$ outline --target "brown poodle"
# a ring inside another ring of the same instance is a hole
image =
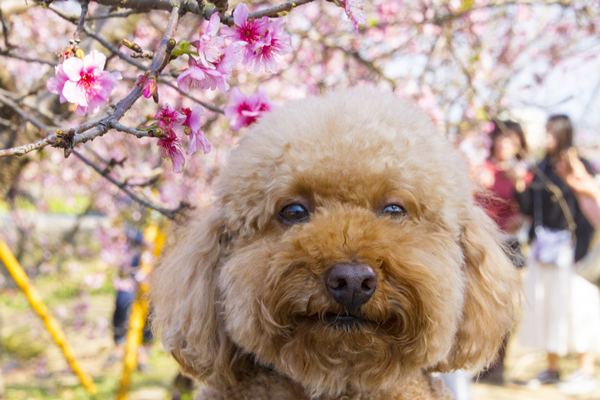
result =
[[[176,232],[152,281],[151,300],[155,309],[154,323],[161,331],[166,350],[172,353],[184,372],[205,383],[198,398],[226,400],[391,399],[400,400],[451,399],[451,395],[431,372],[464,369],[477,370],[490,361],[516,318],[514,301],[520,285],[518,274],[498,244],[496,227],[472,198],[472,187],[464,161],[421,111],[397,97],[367,89],[349,89],[288,104],[264,116],[240,141],[217,185],[214,204]]]

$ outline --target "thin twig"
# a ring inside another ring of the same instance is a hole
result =
[[[203,106],[203,107],[215,112],[222,114],[224,114],[224,110],[220,108],[209,104],[197,99],[193,97],[187,93],[183,92],[178,86],[170,82],[161,79],[161,83],[166,85],[174,89],[179,92],[182,96],[186,97],[194,101]]]
[[[175,214],[180,212],[187,207],[181,206],[174,210],[166,209],[158,206],[138,196],[129,188],[127,182],[121,182],[114,178],[110,174],[110,168],[101,168],[74,149],[72,153],[86,164],[94,169],[98,173],[125,192],[127,195],[140,204],[146,207],[157,211],[172,220],[175,218]]]
[[[124,115],[131,107],[142,95],[142,87],[135,87],[127,96],[117,103],[116,107],[113,114],[96,123],[93,128],[81,133],[77,133],[84,130],[81,126],[64,132],[51,134],[48,137],[34,143],[10,149],[0,150],[0,157],[12,155],[22,155],[31,151],[50,145],[54,147],[60,147],[65,149],[65,156],[69,155],[75,145],[86,142],[107,133],[111,128],[111,124],[121,119]],[[150,69],[159,73],[164,69],[170,58],[170,54],[176,43],[172,37],[175,31],[180,17],[179,7],[176,3],[173,7],[165,33],[153,60]],[[43,123],[30,116],[22,110],[13,102],[2,95],[0,101],[14,109],[22,116],[44,131],[49,130]],[[83,124],[83,128],[88,128],[90,123]]]
[[[282,16],[298,6],[312,2],[313,0],[290,0],[290,1],[274,7],[262,10],[252,13],[248,15],[248,19],[256,19],[265,16],[273,18]],[[233,25],[233,15],[231,14],[222,18],[222,23],[229,25]]]
[[[89,0],[81,0],[81,12],[75,33],[74,34],[74,41],[78,44],[80,41],[80,35],[82,30],[83,30],[88,10]]]
[[[40,59],[21,56],[5,50],[1,51],[0,52],[0,56],[1,56],[18,59],[23,60],[29,62],[34,62],[51,65],[52,66],[57,66],[58,62],[47,60]]]
[[[45,124],[34,117],[30,115],[20,108],[17,104],[7,97],[4,94],[0,93],[0,102],[9,107],[14,111],[19,114],[22,118],[31,123],[39,129],[43,131],[48,129]]]
[[[159,138],[164,136],[156,129],[151,129],[147,131],[140,130],[135,128],[128,127],[117,122],[113,120],[110,123],[110,127],[118,131],[119,131],[134,135],[139,138],[146,137],[150,137]]]
[[[154,52],[147,50],[143,49],[140,45],[134,42],[132,42],[126,39],[122,39],[122,44],[126,47],[134,51],[134,53],[130,56],[133,58],[147,58],[151,59],[154,58]]]
[[[110,109],[106,112],[103,114],[84,123],[73,129],[74,133],[81,133],[93,128],[94,127],[99,123],[111,116],[114,112],[116,107],[113,105],[109,105]]]
[[[136,14],[143,13],[143,11],[133,10],[128,11],[119,13],[112,13],[101,15],[94,16],[90,16],[86,17],[86,21],[95,20],[107,19],[114,18],[126,18],[132,15]]]
[[[107,49],[121,58],[125,61],[134,66],[145,71],[150,69],[149,67],[140,63],[127,55],[121,51],[115,46],[111,44],[105,39],[101,36],[88,27],[89,26],[84,25],[83,30],[87,35],[93,38],[103,45]],[[66,14],[54,6],[47,7],[54,12],[62,18],[74,24],[78,23],[77,22],[77,18]]]
[[[3,36],[4,38],[5,47],[7,50],[13,47],[8,41],[9,31],[7,24],[7,23],[4,18],[1,7],[0,8],[0,21],[2,25]]]
[[[101,0],[94,0],[96,3],[108,6],[129,9],[133,9],[140,12],[147,12],[156,10],[171,11],[175,3],[173,0]],[[176,3],[177,7],[184,13],[191,13],[199,15],[202,15],[202,11],[196,2],[191,0],[184,0]]]

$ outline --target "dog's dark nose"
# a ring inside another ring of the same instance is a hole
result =
[[[327,271],[325,275],[325,285],[336,301],[347,309],[354,309],[368,302],[375,290],[377,283],[377,276],[372,268],[366,265],[340,264],[336,264]]]

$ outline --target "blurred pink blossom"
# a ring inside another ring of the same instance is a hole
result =
[[[488,121],[484,123],[482,127],[482,132],[486,134],[490,134],[495,128],[495,126],[494,122],[490,121]]]
[[[61,95],[61,102],[63,102],[63,97],[69,102],[77,105],[76,113],[80,115],[91,114],[95,113],[108,102],[110,94],[117,85],[122,75],[118,72],[111,72],[103,71],[106,59],[104,55],[96,50],[93,50],[82,60],[76,57],[72,57],[68,59],[62,64],[62,68],[55,68],[56,78],[48,79],[47,86],[48,90],[53,93]],[[68,79],[65,81],[65,74]]]
[[[104,282],[106,277],[104,273],[98,272],[94,274],[86,275],[84,278],[84,283],[92,289],[98,289],[101,287]]]
[[[251,71],[255,73],[259,71],[261,63],[263,65],[266,72],[273,73],[277,73],[277,66],[275,56],[288,54],[293,50],[291,44],[291,37],[284,32],[284,22],[281,20],[275,20],[269,22],[265,36],[256,43],[253,52],[246,60]]]
[[[224,108],[225,116],[230,119],[230,123],[231,129],[236,131],[253,123],[266,112],[270,111],[273,106],[267,96],[265,89],[260,85],[257,93],[245,97],[237,87],[233,88],[229,99],[234,103]]]
[[[363,8],[364,7],[363,0],[346,0],[340,3],[344,3],[345,12],[352,22],[356,33],[358,36],[358,25],[366,25],[366,19],[365,14]]]
[[[222,58],[216,63],[216,69],[221,74],[220,77],[212,77],[208,81],[212,83],[210,87],[214,91],[213,81],[222,93],[225,94],[229,89],[228,82],[233,72],[233,69],[237,63],[241,61],[243,56],[242,50],[245,46],[242,42],[234,42],[227,47]]]
[[[519,22],[525,22],[532,18],[531,17],[532,15],[530,6],[526,4],[517,4],[516,7],[516,12],[515,19]]]
[[[119,278],[117,277],[113,279],[113,285],[116,290],[119,291],[129,292],[133,292],[135,288],[135,283],[133,279],[128,277],[129,278]]]
[[[233,28],[223,27],[222,32],[224,37],[229,38],[235,42],[245,42],[246,44],[243,48],[243,64],[248,65],[252,72],[258,72],[262,63],[267,72],[275,73],[278,70],[275,62],[275,56],[279,54],[284,55],[292,51],[290,36],[285,33],[283,29],[283,21],[279,20],[269,20],[266,16],[258,20],[252,19],[248,20],[249,11],[247,7],[244,3],[239,3],[236,7],[233,13],[235,26]]]
[[[164,158],[169,158],[173,163],[173,168],[174,172],[181,172],[185,163],[185,159],[183,154],[180,149],[181,143],[174,130],[169,130],[165,132],[168,137],[160,138],[157,143],[160,148],[161,146],[161,156]]]
[[[211,146],[202,129],[202,124],[201,117],[204,113],[202,106],[197,105],[192,108],[194,109],[184,108],[181,109],[182,113],[186,115],[186,120],[183,125],[185,128],[184,132],[188,135],[190,135],[190,146],[186,154],[190,155],[196,152],[198,148],[201,148],[205,154],[211,150]]]

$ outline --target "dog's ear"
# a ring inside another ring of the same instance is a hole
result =
[[[459,324],[453,347],[446,360],[435,369],[445,372],[458,369],[477,370],[493,361],[504,338],[513,326],[516,318],[516,310],[521,292],[521,281],[518,272],[507,256],[505,251],[498,241],[500,237],[496,225],[479,206],[472,205],[464,221],[461,240],[464,256],[464,272],[466,280],[465,299],[462,320]]]
[[[166,350],[171,353],[180,365],[183,372],[201,380],[216,379],[233,381],[236,355],[236,347],[227,336],[219,310],[219,299],[217,281],[222,254],[222,249],[227,239],[221,220],[220,213],[216,210],[207,209],[184,226],[177,229],[171,237],[158,267],[153,271],[150,284],[150,297],[153,308],[153,330],[161,332],[162,340]]]

